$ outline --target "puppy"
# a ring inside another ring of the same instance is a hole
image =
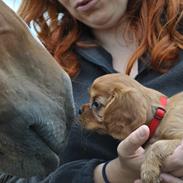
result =
[[[98,78],[94,81],[89,91],[90,97],[89,103],[83,105],[80,112],[80,123],[87,129],[92,130],[102,134],[108,134],[117,139],[122,140],[127,137],[130,133],[143,124],[149,125],[150,131],[150,139],[146,145],[145,159],[141,167],[141,178],[143,183],[159,183],[160,168],[161,168],[165,159],[174,152],[175,148],[180,144],[183,137],[183,92],[180,93],[168,99],[167,99],[165,95],[155,90],[143,86],[133,79],[126,75],[116,74],[109,74]]]

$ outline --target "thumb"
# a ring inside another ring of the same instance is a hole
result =
[[[163,174],[160,175],[161,182],[162,181],[166,183],[183,183],[183,180],[182,180],[179,178],[172,176],[173,175],[163,173]]]
[[[139,148],[145,143],[149,136],[149,128],[145,125],[143,125],[131,133],[128,137],[121,142],[118,147],[118,153],[119,153],[121,157],[128,157],[132,155],[136,154],[136,152],[137,150],[142,150],[142,148],[140,149]]]

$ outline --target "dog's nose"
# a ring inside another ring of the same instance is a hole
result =
[[[83,112],[83,108],[80,108],[78,112],[80,116]]]
[[[80,116],[83,112],[84,112],[88,111],[90,108],[90,107],[89,103],[82,105],[79,110],[78,112]]]

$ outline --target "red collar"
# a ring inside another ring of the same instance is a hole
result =
[[[150,122],[148,126],[150,130],[150,133],[149,138],[153,136],[157,128],[160,123],[166,112],[165,107],[167,104],[167,97],[163,96],[161,97],[160,98],[160,103],[162,107],[158,107],[156,110],[155,114],[153,118]]]

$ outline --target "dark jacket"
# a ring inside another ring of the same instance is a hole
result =
[[[53,182],[74,183],[93,183],[93,170],[96,165],[104,161],[114,159],[117,155],[117,146],[119,142],[108,136],[100,135],[83,130],[77,125],[73,125],[70,136],[70,140],[65,152],[64,157],[64,161],[68,162],[59,168],[57,171],[57,176],[56,173],[53,177]],[[94,79],[99,76],[110,73],[116,72],[112,67],[112,60],[111,55],[101,48],[97,48],[82,49],[77,48],[76,52],[80,55],[81,70],[79,74],[73,81],[73,86],[74,96],[77,108],[88,100],[88,89]],[[135,79],[144,85],[148,87],[156,89],[169,96],[171,96],[183,90],[183,52],[180,52],[180,58],[176,65],[167,73],[163,75],[159,73],[152,70],[149,63],[149,60],[143,61],[139,60],[138,65],[138,74]]]
[[[101,135],[94,133],[81,129],[78,123],[74,123],[70,132],[69,141],[64,153],[61,156],[62,164],[57,170],[52,173],[45,179],[41,181],[43,183],[93,183],[93,171],[97,164],[109,160],[114,159],[117,155],[117,146],[119,142],[111,137],[106,135]],[[76,48],[75,50],[80,58],[80,63],[81,69],[77,76],[72,80],[74,97],[77,111],[79,109],[80,105],[88,101],[88,89],[94,79],[102,75],[116,72],[112,67],[112,59],[110,54],[106,52],[103,48],[98,47],[96,48]],[[183,90],[183,52],[180,52],[180,57],[177,63],[170,71],[165,74],[161,75],[160,73],[153,71],[149,65],[149,60],[145,60],[145,62],[141,60],[138,61],[138,74],[135,79],[144,85],[148,87],[153,88],[169,96],[171,96]],[[40,178],[36,177],[28,180],[15,178],[8,182],[40,182]]]

